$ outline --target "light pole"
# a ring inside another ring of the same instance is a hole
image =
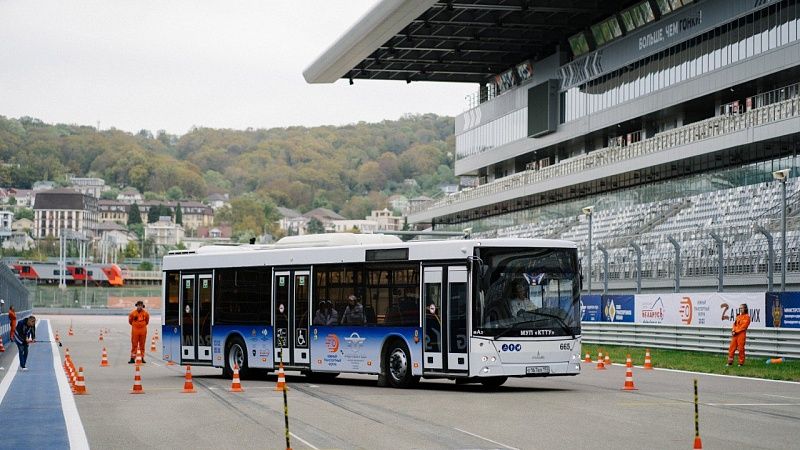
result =
[[[630,247],[633,248],[636,254],[636,273],[637,271],[636,280],[636,292],[637,294],[641,293],[641,279],[642,265],[641,261],[642,251],[639,245],[631,241],[629,244]]]
[[[679,243],[671,236],[667,236],[668,241],[672,244],[675,250],[675,260],[674,264],[675,276],[675,281],[674,292],[679,293],[681,288],[680,289],[681,265],[681,247]]]
[[[724,242],[720,236],[716,232],[712,231],[709,233],[712,238],[715,242],[717,246],[718,268],[718,288],[717,292],[723,292],[724,286]]]
[[[786,230],[787,226],[786,211],[787,207],[786,192],[786,183],[790,173],[790,169],[784,169],[773,172],[773,178],[781,183],[782,189],[782,232],[781,241],[782,249],[781,272],[781,292],[785,292],[786,274],[787,257]]]
[[[604,261],[603,266],[604,266],[603,287],[603,295],[607,295],[608,291],[608,273],[609,269],[608,262],[609,257],[607,249],[605,245],[599,244],[597,249],[602,253]]]
[[[589,206],[582,208],[582,212],[588,217],[588,247],[587,251],[589,271],[588,282],[588,294],[591,295],[592,291],[592,254],[593,250],[592,243],[592,219],[594,206]]]
[[[774,253],[773,238],[771,234],[764,227],[760,225],[756,225],[754,230],[761,234],[767,239],[768,247],[768,258],[767,273],[768,287],[767,291],[769,292],[773,291],[773,281],[774,277],[773,275],[775,260]]]

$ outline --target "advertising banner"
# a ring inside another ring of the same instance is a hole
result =
[[[655,324],[709,327],[731,327],[736,317],[740,304],[747,304],[752,322],[749,328],[765,328],[765,304],[762,293],[714,293],[681,293],[659,294],[636,294],[636,301],[635,322],[645,324]]]
[[[800,328],[800,292],[792,292],[776,293],[770,292],[765,294],[766,300],[766,326],[778,328]]]
[[[581,322],[600,322],[602,319],[602,304],[601,295],[583,295],[581,298]]]
[[[602,295],[602,320],[605,322],[617,322],[634,323],[635,299],[634,295]]]

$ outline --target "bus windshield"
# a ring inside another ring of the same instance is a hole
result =
[[[577,253],[575,249],[485,248],[480,248],[480,262],[475,269],[477,293],[473,307],[473,328],[476,335],[497,337],[546,336],[574,336],[580,334],[580,283],[577,266]]]

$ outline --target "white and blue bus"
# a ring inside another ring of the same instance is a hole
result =
[[[173,252],[163,258],[163,358],[177,363],[220,367],[228,377],[236,363],[243,372],[252,369],[276,370],[281,360],[287,369],[301,371],[311,376],[334,377],[341,373],[376,374],[380,383],[403,388],[423,378],[445,378],[497,387],[511,377],[577,375],[580,370],[580,273],[575,243],[564,241],[528,239],[488,239],[403,242],[394,236],[359,234],[327,234],[287,237],[273,245],[209,246],[193,251]]]

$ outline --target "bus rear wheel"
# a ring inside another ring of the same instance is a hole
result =
[[[412,385],[416,378],[412,375],[410,354],[407,347],[402,341],[397,340],[390,343],[386,355],[385,368],[388,382],[391,387],[398,388],[406,388]]]
[[[244,377],[247,369],[246,346],[240,337],[237,336],[230,339],[226,347],[225,360],[225,366],[223,370],[223,375],[228,378],[232,378],[234,365],[238,365],[239,369],[240,377]]]

